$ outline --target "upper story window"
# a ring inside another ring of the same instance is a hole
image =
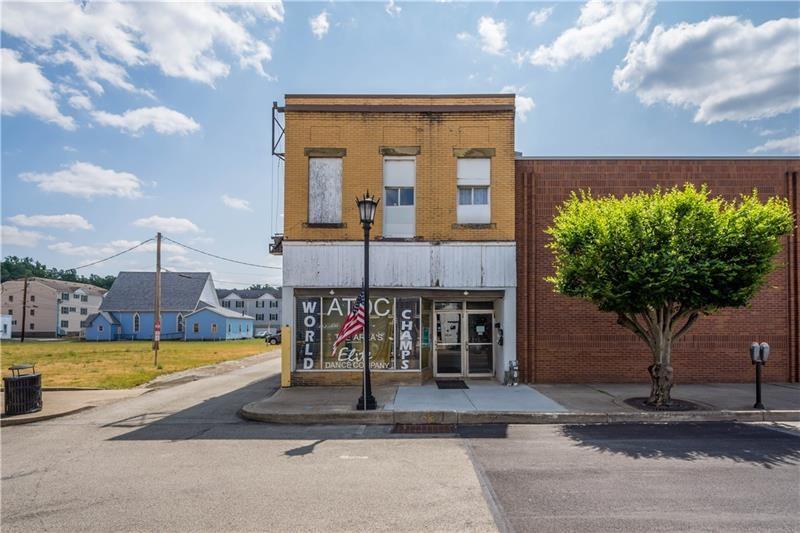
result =
[[[230,308],[230,301],[228,300],[223,300],[222,302],[222,306],[225,308]]]
[[[491,222],[490,196],[491,158],[458,158],[457,163],[457,182],[458,192],[457,223],[462,224],[487,224]]]
[[[244,308],[244,301],[239,300],[235,302],[235,307],[238,308]]]
[[[68,314],[69,312],[69,308],[66,306],[62,306],[61,309],[61,313],[64,314]]]
[[[35,302],[35,295],[31,295],[30,297],[30,301],[33,302]]]
[[[407,238],[415,236],[415,193],[416,157],[385,157],[383,173],[384,182],[383,237],[390,237]]]
[[[70,300],[69,299],[70,296],[68,292],[63,292],[62,294],[61,292],[61,297],[62,301]]]
[[[339,157],[309,157],[308,208],[308,224],[340,224],[342,220],[342,175],[343,159]]]
[[[80,299],[82,303],[83,302],[88,302],[88,295],[81,295]]]
[[[73,299],[80,299],[81,297],[82,296],[78,294],[74,294],[73,297]]]
[[[13,303],[14,299],[13,295],[9,295],[8,297],[8,301]]]
[[[277,308],[278,306],[278,301],[274,300],[271,300],[269,306],[271,308]]]

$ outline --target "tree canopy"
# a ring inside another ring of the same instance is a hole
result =
[[[29,257],[21,258],[14,256],[7,256],[2,260],[0,271],[0,277],[2,282],[27,277],[37,277],[91,284],[102,288],[109,289],[116,278],[114,275],[102,276],[94,274],[88,276],[78,275],[75,270],[63,270],[46,266],[46,265]]]
[[[555,275],[548,279],[559,293],[592,301],[603,311],[621,313],[639,313],[674,302],[684,308],[709,312],[722,307],[740,307],[746,305],[764,284],[770,271],[776,268],[773,259],[781,247],[780,238],[791,232],[794,224],[788,202],[774,197],[762,204],[755,191],[734,201],[710,197],[708,188],[682,187],[617,197],[593,198],[590,192],[574,193],[560,209],[552,225],[547,231],[553,238],[549,246],[555,254]]]

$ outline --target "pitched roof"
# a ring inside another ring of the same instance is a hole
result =
[[[91,314],[85,320],[81,322],[81,327],[88,327],[98,316],[102,316],[109,324],[114,325],[120,325],[119,321],[110,313],[102,311],[100,312]]]
[[[59,292],[73,292],[79,289],[81,289],[89,295],[102,295],[107,292],[106,289],[89,284],[70,281],[57,280],[53,279],[37,277],[28,277],[29,282],[36,281]],[[24,279],[18,279],[14,280],[8,280],[22,282]]]
[[[198,310],[190,313],[187,317],[202,311],[209,311],[217,314],[224,317],[229,318],[244,319],[255,320],[251,316],[236,312],[229,309],[215,306],[211,305],[207,305]]]
[[[265,289],[217,289],[217,294],[219,299],[223,299],[229,295],[234,294],[238,296],[242,299],[257,299],[266,294],[270,294],[275,298],[280,298],[280,291],[275,288],[269,287]]]
[[[155,294],[155,272],[120,272],[100,307],[101,311],[153,311]],[[196,309],[207,281],[211,278],[211,274],[207,272],[167,272],[161,274],[161,311],[192,311]]]

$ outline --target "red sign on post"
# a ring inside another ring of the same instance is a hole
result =
[[[159,332],[160,332],[161,328],[160,322],[156,322],[154,326],[154,331]]]

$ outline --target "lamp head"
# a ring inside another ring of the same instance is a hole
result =
[[[356,202],[358,207],[361,223],[366,227],[370,227],[374,222],[377,206],[380,200],[370,195],[369,191],[367,191],[362,198],[356,198]]]

